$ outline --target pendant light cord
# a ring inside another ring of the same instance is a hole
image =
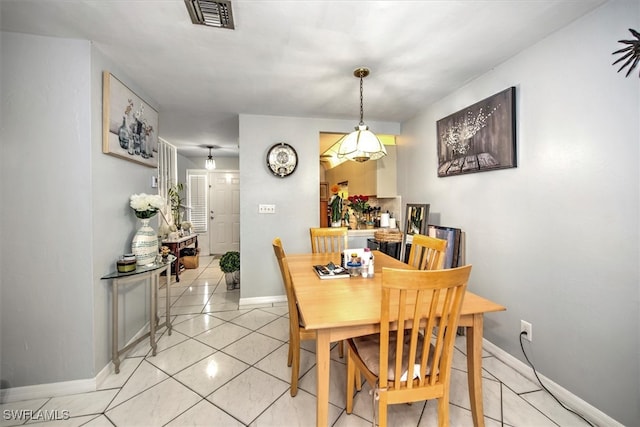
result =
[[[362,126],[364,125],[363,118],[363,71],[361,68],[360,73],[360,121],[359,125]]]

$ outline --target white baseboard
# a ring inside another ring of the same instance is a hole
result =
[[[600,426],[621,427],[625,426],[609,416],[551,380],[538,373],[538,376],[546,388],[550,390],[557,398],[568,406],[588,419],[596,425]],[[539,384],[531,367],[487,340],[483,338],[483,348],[501,361],[518,372],[522,375],[536,384]]]
[[[109,360],[107,364],[100,370],[95,378],[96,383],[96,387],[100,387],[109,375],[114,374],[115,374],[115,368],[111,360]]]
[[[96,377],[92,378],[54,383],[40,384],[37,385],[0,389],[0,403],[7,403],[19,401],[53,397],[83,393],[96,391],[98,387],[106,378],[109,375],[115,371],[112,361],[110,359],[107,364],[101,370]],[[127,345],[146,333],[148,329],[148,321],[129,341]]]
[[[91,379],[84,379],[53,383],[42,384],[4,389],[0,390],[0,403],[6,403],[19,401],[53,397],[96,391],[96,378]]]
[[[287,303],[286,295],[279,296],[254,297],[250,298],[240,298],[239,303],[239,308],[241,309],[280,306]]]

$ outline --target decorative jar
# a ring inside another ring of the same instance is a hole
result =
[[[155,264],[156,257],[158,254],[158,239],[155,230],[150,225],[150,218],[139,218],[142,224],[135,234],[132,241],[132,252],[136,255],[137,265],[144,266]]]

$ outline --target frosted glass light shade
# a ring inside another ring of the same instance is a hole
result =
[[[342,138],[337,154],[338,158],[344,158],[355,161],[362,162],[369,160],[377,160],[383,157],[387,154],[386,149],[382,143],[374,133],[368,130],[368,126],[364,125],[359,125],[355,131]]]

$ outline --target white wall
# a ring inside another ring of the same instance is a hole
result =
[[[272,240],[279,236],[287,253],[310,252],[309,228],[319,226],[319,132],[351,132],[357,121],[245,115],[240,115],[240,157],[241,277],[241,300],[255,298],[285,295],[280,274],[272,247]],[[275,177],[266,167],[266,156],[268,149],[277,142],[287,142],[295,148],[299,158],[297,168],[293,174],[284,178]],[[401,129],[399,123],[381,122],[367,122],[371,130],[378,133],[398,134]],[[276,214],[258,214],[258,204],[276,204]]]
[[[155,170],[102,153],[102,69],[110,70],[136,92],[144,97],[132,81],[122,74],[86,41],[52,38],[2,32],[1,36],[2,72],[2,141],[1,172],[2,206],[0,228],[3,242],[0,259],[0,336],[1,380],[13,388],[85,380],[69,387],[69,391],[89,386],[99,371],[110,363],[111,351],[111,326],[110,283],[99,278],[115,269],[115,261],[120,254],[130,251],[130,242],[138,224],[128,205],[129,197],[132,193],[151,192],[150,179]],[[148,321],[147,287],[126,286],[120,294],[121,306],[120,344],[126,342]]]
[[[55,39],[2,32],[1,39],[2,154],[0,160],[0,183],[2,204],[0,226],[2,241],[0,252],[0,339],[1,379],[13,387],[93,377],[92,287],[92,254],[91,121],[90,43],[86,41]]]
[[[632,38],[627,29],[640,27],[638,1],[613,1],[551,36],[431,106],[413,120],[404,123],[398,149],[399,189],[404,201],[429,203],[443,225],[460,227],[467,232],[467,261],[473,265],[470,290],[505,305],[508,311],[486,316],[484,337],[524,362],[518,339],[521,318],[533,323],[533,343],[525,347],[539,372],[625,425],[640,425],[639,314],[639,147],[640,85],[636,70],[632,78],[616,73],[611,52],[621,47],[616,40]],[[510,86],[517,87],[518,168],[443,178],[437,178],[436,121]]]

